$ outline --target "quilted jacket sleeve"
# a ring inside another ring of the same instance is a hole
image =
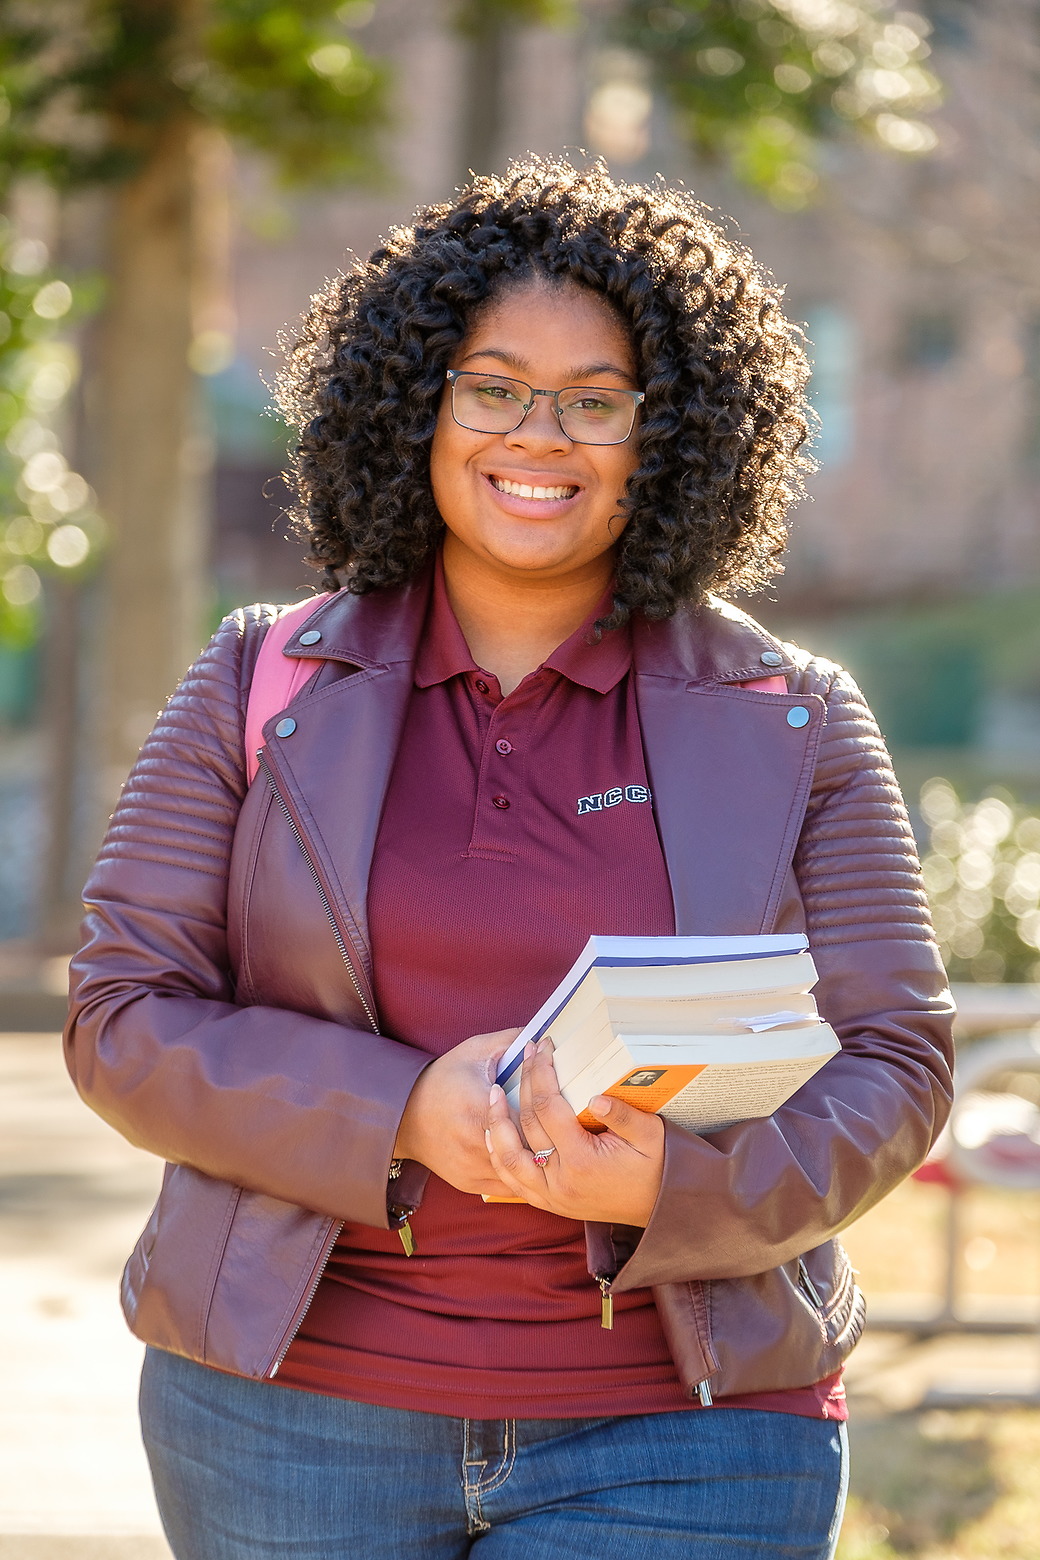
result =
[[[796,856],[794,879],[776,929],[801,928],[801,911],[821,980],[815,990],[821,1012],[838,1033],[843,1048],[772,1117],[703,1137],[667,1123],[665,1177],[652,1218],[614,1284],[617,1290],[697,1278],[734,1277],[764,1272],[824,1242],[876,1203],[923,1160],[947,1117],[952,1096],[952,1003],[932,932],[910,823],[876,722],[852,680],[828,663],[810,662],[790,691],[824,695],[828,712],[813,789]]]
[[[398,1125],[414,1081],[430,1058],[394,1040],[299,1013],[234,1004],[226,935],[227,880],[233,832],[244,793],[243,732],[246,689],[265,620],[260,608],[227,618],[162,712],[124,787],[88,885],[82,947],[72,963],[71,1010],[65,1033],[66,1056],[75,1085],[88,1104],[134,1144],[210,1175],[336,1217],[385,1227],[387,1170]]]

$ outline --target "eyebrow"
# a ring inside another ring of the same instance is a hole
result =
[[[606,374],[631,381],[634,377],[627,370],[610,361],[598,361],[589,363],[576,365],[567,370],[568,380],[583,380]],[[523,357],[502,349],[491,347],[470,353],[462,361],[467,364],[471,359],[481,357],[493,357],[509,367],[522,373],[530,372],[530,361]]]

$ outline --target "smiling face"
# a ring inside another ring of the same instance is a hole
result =
[[[612,576],[615,546],[625,524],[618,508],[627,482],[639,463],[638,423],[626,443],[606,446],[573,443],[562,431],[550,398],[539,396],[520,427],[508,434],[480,433],[458,426],[452,415],[450,389],[446,388],[431,449],[431,481],[435,501],[447,528],[444,553],[445,566],[530,583],[582,579],[602,590]],[[450,362],[452,368],[515,377],[534,387],[553,390],[582,385],[639,390],[632,344],[614,312],[600,295],[571,283],[555,286],[533,283],[515,288],[482,312]]]

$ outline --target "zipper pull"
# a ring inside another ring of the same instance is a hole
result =
[[[392,1226],[396,1229],[406,1256],[410,1258],[416,1253],[417,1245],[409,1221],[416,1209],[412,1206],[388,1203],[388,1213],[392,1222]],[[402,1170],[402,1160],[392,1160],[387,1181],[392,1183],[400,1178]]]
[[[596,1276],[601,1295],[601,1328],[609,1330],[613,1330],[613,1299],[611,1291],[612,1278],[607,1276]]]
[[[398,1233],[406,1256],[410,1258],[414,1255],[417,1249],[413,1233],[407,1218],[406,1217],[398,1227]]]
[[[708,1408],[713,1406],[713,1399],[709,1384],[706,1379],[697,1384],[697,1392],[700,1404],[704,1408]]]

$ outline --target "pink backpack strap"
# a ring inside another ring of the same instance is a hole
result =
[[[285,610],[267,630],[258,652],[249,692],[245,723],[244,752],[248,784],[253,782],[259,767],[257,753],[264,744],[263,727],[271,717],[287,707],[321,663],[320,659],[287,657],[282,652],[303,624],[329,596],[325,593],[308,599]]]
[[[777,675],[744,682],[738,685],[742,688],[755,691],[784,694],[788,691],[786,678],[781,675]]]

